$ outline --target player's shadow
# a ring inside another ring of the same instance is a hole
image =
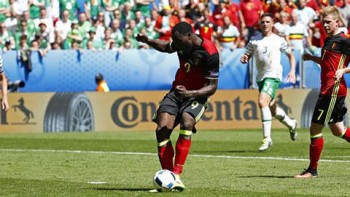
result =
[[[147,188],[93,188],[91,189],[102,191],[148,191],[151,189]]]
[[[262,175],[258,176],[240,176],[237,178],[273,178],[284,179],[289,178],[287,179],[292,178],[294,177],[292,176],[280,176],[266,175]]]

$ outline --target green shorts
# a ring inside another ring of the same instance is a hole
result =
[[[257,83],[259,88],[259,92],[264,92],[271,96],[273,100],[275,98],[276,88],[277,90],[280,84],[280,80],[276,78],[266,78],[262,80],[264,81],[258,81]]]

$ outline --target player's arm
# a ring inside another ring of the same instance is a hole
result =
[[[294,56],[292,52],[290,51],[286,53],[287,56],[289,60],[290,64],[290,71],[287,77],[287,81],[294,83],[296,82],[296,74],[295,76],[296,68],[296,61]]]
[[[139,34],[136,36],[136,40],[140,42],[146,43],[147,44],[153,48],[161,52],[164,52],[171,53],[176,51],[171,47],[171,42],[169,41],[148,38],[148,36],[143,34]]]
[[[321,58],[321,57],[316,56],[306,53],[304,54],[303,55],[303,60],[306,61],[312,61],[318,64],[321,64],[322,59]]]
[[[220,61],[219,54],[217,53],[213,55],[212,55],[206,60],[208,68],[206,72],[206,76],[205,77],[207,81],[205,86],[197,90],[188,90],[183,86],[177,86],[176,89],[176,93],[179,97],[186,98],[191,98],[208,97],[212,95],[216,92],[218,85],[219,69]]]
[[[247,46],[246,49],[245,53],[242,55],[240,59],[241,63],[245,64],[248,63],[248,62],[251,57],[253,53],[254,49],[251,43],[251,41],[250,41]]]
[[[7,89],[8,85],[6,75],[5,77],[5,72],[1,72],[0,77],[1,85],[2,97],[2,101],[1,105],[2,109],[6,111],[9,109],[8,99],[7,92],[8,94]]]

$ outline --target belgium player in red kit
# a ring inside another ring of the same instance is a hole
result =
[[[219,70],[219,56],[218,51],[213,42],[193,33],[192,26],[185,22],[179,22],[172,30],[172,41],[156,40],[151,39],[142,34],[138,34],[136,38],[139,41],[147,44],[159,51],[170,53],[177,52],[180,65],[178,69],[170,91],[166,95],[161,102],[154,119],[157,125],[156,130],[156,136],[158,144],[158,154],[160,162],[162,168],[173,171],[176,176],[176,181],[173,191],[183,191],[185,187],[180,178],[185,162],[190,150],[192,133],[196,131],[195,126],[206,109],[206,105],[210,96],[216,92],[218,84]],[[175,152],[170,140],[170,136],[173,130],[179,123],[180,127],[179,136],[176,143]],[[158,190],[150,190],[155,193]]]
[[[310,162],[308,168],[300,174],[295,176],[295,178],[312,178],[318,176],[317,169],[324,143],[322,132],[322,130],[327,123],[332,133],[332,134],[345,140],[350,142],[350,129],[345,127],[343,122],[343,118],[347,110],[344,103],[347,92],[347,86],[343,76],[346,73],[350,72],[350,68],[346,66],[350,63],[350,39],[345,36],[339,29],[339,27],[341,20],[340,14],[337,8],[333,6],[329,6],[322,10],[322,23],[327,35],[324,45],[322,48],[321,58],[307,54],[303,56],[304,60],[311,60],[321,65],[321,87],[320,94],[314,109],[310,130],[311,142],[309,149]]]

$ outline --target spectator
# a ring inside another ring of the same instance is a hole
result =
[[[209,9],[207,9],[203,11],[203,15],[201,19],[195,24],[195,28],[202,37],[212,41],[215,41],[215,37],[217,37],[217,32],[218,28],[217,26],[211,19],[210,13]]]
[[[8,46],[10,43],[11,48],[15,49],[15,45],[14,36],[10,33],[12,32],[8,31],[6,26],[5,23],[0,23],[0,50],[4,49],[4,48],[6,44],[6,42]]]
[[[124,38],[123,38],[124,36],[120,28],[120,20],[118,19],[114,19],[112,20],[111,31],[112,31],[111,38],[113,38],[114,39],[116,43],[114,43],[118,46],[122,46],[123,42],[124,42]]]
[[[29,11],[30,7],[29,0],[11,0],[13,3],[13,7],[15,7],[15,9],[14,9],[16,12],[18,16],[19,16],[23,15],[25,11]]]
[[[77,43],[81,43],[83,41],[83,37],[78,29],[79,25],[77,20],[73,20],[72,22],[72,26],[71,31],[68,33],[67,37],[64,42],[64,49],[72,49],[72,45],[74,41],[75,45]]]
[[[285,32],[287,28],[290,24],[290,14],[287,12],[281,11],[279,15],[280,15],[280,21],[276,22],[274,26],[275,32],[276,34],[280,36],[285,37]]]
[[[104,20],[105,24],[104,24],[106,27],[110,25],[111,20],[113,16],[113,12],[118,9],[119,9],[121,1],[113,0],[102,0],[102,13],[104,13]]]
[[[34,20],[30,18],[30,16],[29,11],[24,11],[23,15],[22,16],[21,21],[26,21],[27,23],[27,31],[33,33],[33,35],[38,28],[36,27],[38,26],[35,26]]]
[[[10,5],[8,0],[4,0],[0,5],[0,23],[4,22],[6,18],[6,15],[10,13]]]
[[[293,12],[290,25],[286,28],[285,35],[286,40],[290,47],[294,50],[299,50],[300,54],[304,54],[304,49],[307,48],[309,49],[308,52],[314,53],[315,49],[312,45],[310,37],[307,28],[303,24],[298,21],[298,16],[294,13]]]
[[[110,91],[107,83],[105,79],[104,80],[104,76],[100,73],[97,73],[95,76],[95,81],[97,86],[96,89],[97,92],[108,92]]]
[[[103,46],[102,40],[94,35],[96,35],[96,29],[95,27],[91,27],[89,31],[89,35],[87,39],[84,39],[83,44],[82,42],[82,47],[83,49],[87,49],[92,48],[97,50],[101,50]],[[89,46],[90,45],[92,46]]]
[[[157,31],[159,34],[159,39],[169,41],[171,36],[171,29],[178,23],[178,19],[176,16],[172,15],[172,11],[171,7],[167,6],[163,8],[162,15],[159,15],[156,20],[155,31]]]
[[[1,57],[0,58],[0,74],[1,88],[2,98],[1,105],[1,109],[5,111],[5,112],[9,110],[9,106],[7,92],[8,85],[7,81],[8,81],[6,76],[5,73],[3,66],[3,61]]]
[[[140,11],[142,16],[145,17],[149,17],[150,15],[150,8],[149,10],[150,4],[154,1],[152,0],[135,0],[136,6],[135,4],[135,9]]]
[[[17,15],[14,9],[12,7],[10,11],[10,12],[6,14],[7,16],[7,17],[4,22],[7,27],[8,31],[10,31],[12,34],[13,35],[16,33],[18,25]]]
[[[90,29],[91,25],[90,21],[87,20],[86,15],[85,13],[80,13],[79,16],[78,25],[78,29],[80,33],[80,35],[84,38],[82,39],[87,38],[88,34],[88,32]]]
[[[69,14],[69,18],[71,21],[75,19],[77,19],[77,14],[76,16],[78,6],[76,0],[59,0],[61,14],[61,16],[63,11],[67,10]]]
[[[154,30],[155,26],[154,28],[154,24],[151,18],[150,17],[146,17],[145,20],[145,24],[146,34],[149,38],[153,39],[157,39],[159,38],[159,34],[155,31]]]
[[[101,1],[97,0],[86,0],[84,4],[86,16],[88,20],[92,21],[96,21],[98,17],[98,15],[102,9],[101,6]]]
[[[51,43],[54,42],[54,39],[47,28],[45,21],[43,21],[39,23],[39,30],[35,35],[35,41],[36,39],[39,43],[39,48],[44,50],[47,51],[51,49]]]
[[[242,13],[244,20],[243,27],[242,25],[242,30],[245,28],[249,29],[248,30],[248,34],[246,40],[248,43],[252,37],[256,35],[259,34],[258,28],[259,26],[259,18],[260,16],[263,12],[263,8],[261,2],[258,0],[241,0],[240,3],[240,9]]]
[[[69,18],[69,14],[68,10],[66,10],[62,12],[62,19],[59,19],[56,24],[55,29],[56,32],[58,32],[62,39],[63,40],[65,40],[66,39],[68,34],[71,30],[71,28],[72,24],[70,19]]]
[[[105,27],[106,29],[105,24],[104,14],[103,12],[99,12],[98,15],[98,17],[96,21],[93,26],[97,27],[96,28],[96,37],[100,38],[102,40],[104,37]]]
[[[220,49],[221,50],[225,49],[229,49],[232,51],[237,48],[237,45],[240,41],[240,34],[237,27],[234,26],[231,21],[229,16],[225,16],[224,19],[224,25],[220,27],[218,27],[218,38]]]
[[[40,11],[41,9],[45,9],[45,0],[31,0],[30,2],[29,0],[30,8],[30,18],[32,19],[36,19],[40,17]]]

